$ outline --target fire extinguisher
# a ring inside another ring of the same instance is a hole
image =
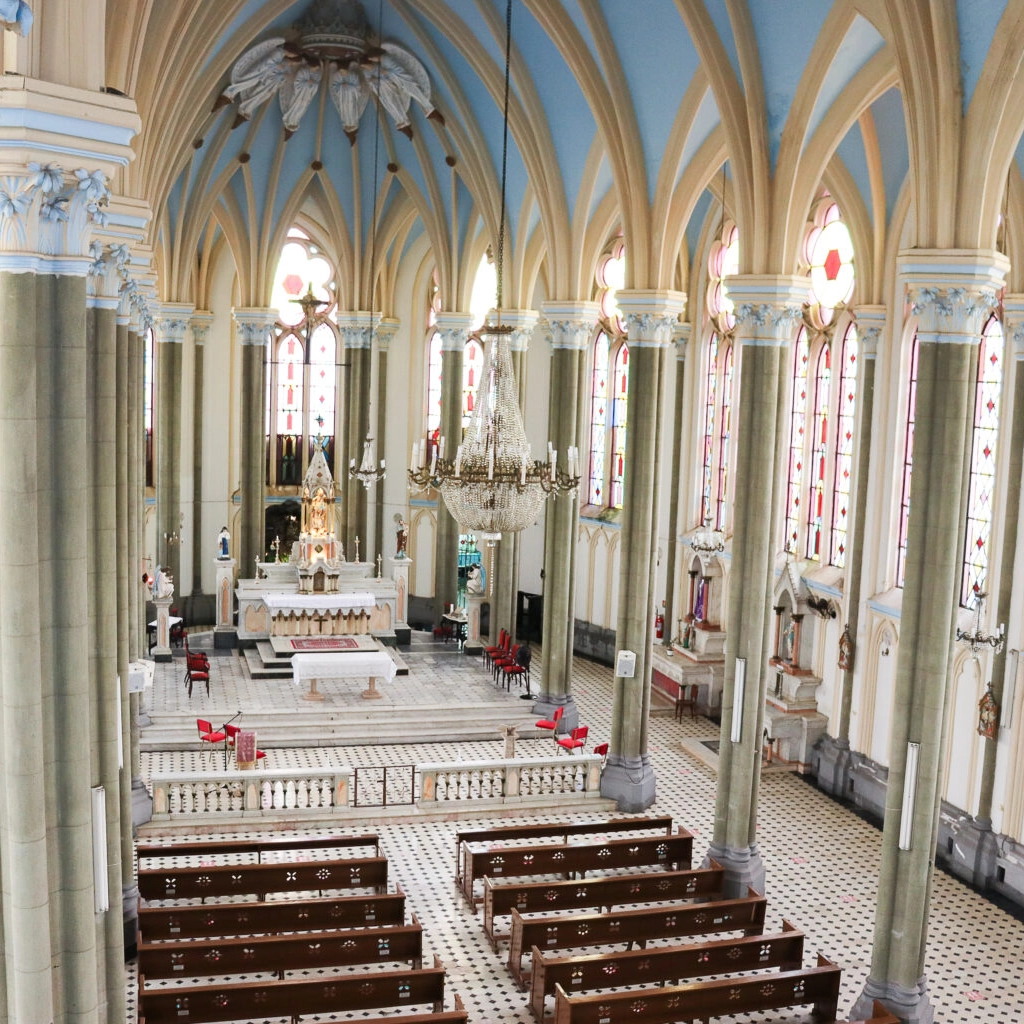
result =
[[[665,603],[663,600],[661,610],[658,611],[655,618],[655,633],[656,639],[662,639],[664,634],[664,613]]]

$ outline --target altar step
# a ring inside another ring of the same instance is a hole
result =
[[[246,648],[241,652],[249,671],[250,677],[254,679],[288,679],[292,678],[291,656],[282,656],[277,653],[269,641],[258,641],[255,648]],[[409,675],[409,667],[396,648],[384,646],[379,649],[389,655],[396,665],[397,675]]]
[[[256,730],[260,748],[335,746],[498,740],[502,726],[516,725],[519,737],[532,738],[549,734],[536,728],[532,705],[523,702],[522,707],[505,704],[460,705],[457,710],[450,705],[410,705],[371,709],[362,708],[301,710],[275,713],[247,713],[244,717],[244,728]],[[143,752],[188,749],[197,749],[198,741],[195,715],[150,713],[151,724],[140,731],[140,748]],[[216,725],[234,717],[237,707],[227,711],[204,711],[202,715]]]

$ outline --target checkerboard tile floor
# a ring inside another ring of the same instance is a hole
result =
[[[844,967],[840,1012],[847,1011],[862,988],[869,970],[881,833],[791,773],[770,771],[761,778],[759,845],[767,868],[768,928],[776,931],[785,917],[804,930],[807,965],[819,951]],[[454,833],[467,822],[430,821],[376,825],[393,879],[407,894],[407,907],[424,925],[426,963],[436,953],[448,968],[448,989],[461,994],[473,1023],[515,1024],[530,1021],[525,994],[518,991],[505,968],[505,954],[492,952],[483,935],[480,915],[473,915],[456,894],[453,882]],[[1019,985],[1020,950],[1024,947],[1024,925],[939,870],[934,877],[926,973],[937,1020],[943,1024],[1013,1024],[1024,1020],[1024,998]],[[649,751],[657,776],[657,800],[650,812],[670,813],[695,834],[695,863],[704,855],[712,828],[715,791],[714,769],[683,750],[682,741],[717,738],[717,726],[703,718],[675,722],[670,715],[655,715],[650,720]],[[496,742],[272,751],[278,765],[343,764],[358,766],[492,757],[499,747]],[[418,635],[409,656],[412,678],[428,685],[436,675],[478,688],[481,696],[495,689],[476,659],[457,659]],[[608,737],[611,715],[611,674],[608,669],[577,658],[574,670],[574,695],[594,743]],[[146,754],[142,774],[154,769],[191,767],[192,751]],[[152,700],[156,710],[163,695],[179,688],[175,666],[160,667]],[[521,740],[517,751],[525,755],[550,750],[550,739]],[[129,965],[129,1024],[135,1024],[136,991],[134,965]],[[735,1021],[795,1020],[784,1016],[741,1015]],[[530,815],[501,821],[556,820],[554,815]],[[368,1015],[312,1016],[309,1020],[349,1020]],[[244,671],[235,665],[242,686]]]

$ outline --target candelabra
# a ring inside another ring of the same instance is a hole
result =
[[[363,484],[367,492],[379,482],[385,479],[386,475],[385,460],[381,459],[378,467],[376,463],[374,440],[371,434],[367,433],[363,448],[362,459],[357,469],[354,457],[350,462],[349,477]]]
[[[705,516],[702,525],[693,533],[690,543],[692,549],[697,553],[706,557],[717,554],[723,551],[725,546],[723,533],[719,530],[711,530],[711,516]]]
[[[980,622],[986,594],[980,591],[976,596],[974,624],[971,632],[956,628],[956,641],[966,644],[970,649],[972,657],[976,662],[982,648],[987,646],[992,648],[994,653],[998,653],[1003,649],[1005,641],[1005,626],[1001,622],[997,634],[986,634],[982,632]]]

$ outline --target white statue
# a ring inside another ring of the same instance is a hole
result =
[[[230,532],[225,525],[220,532],[218,538],[218,559],[225,560],[230,558],[229,550],[230,544]]]
[[[468,571],[466,590],[467,594],[483,594],[483,586],[482,573],[479,564],[475,564]]]
[[[32,27],[33,19],[33,14],[25,0],[0,0],[0,28],[12,31],[20,36],[26,36]]]
[[[151,593],[153,598],[169,598],[173,596],[174,590],[173,581],[169,573],[166,572],[162,566],[158,565],[156,571],[155,578],[151,586]]]

